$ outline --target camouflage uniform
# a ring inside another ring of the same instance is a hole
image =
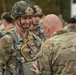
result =
[[[4,30],[5,28],[5,27],[2,23],[0,26],[0,32]]]
[[[76,16],[75,16],[71,18],[70,19],[68,22],[69,24],[63,28],[65,29],[63,30],[67,30],[69,32],[76,32]]]
[[[70,32],[65,32],[65,33],[58,35],[54,35],[54,36],[50,38],[42,44],[41,51],[42,55],[41,53],[42,56],[39,58],[38,63],[39,66],[38,67],[42,74],[40,75],[75,75],[76,73],[76,33]]]
[[[76,26],[72,26],[72,24],[70,27],[70,24],[66,26],[65,25],[64,30],[67,30],[69,32],[76,32]]]
[[[1,65],[0,68],[2,65],[1,64],[4,64],[4,66],[7,62],[8,60],[8,64],[7,64],[12,70],[16,70],[16,59],[17,61],[16,57],[16,53],[17,54],[13,44],[14,44],[13,39],[8,35],[4,36],[2,39],[1,37],[0,44],[0,65]],[[36,51],[38,51],[33,41],[33,37],[31,37],[32,33],[29,32],[28,37],[29,38],[24,38],[20,35],[16,29],[15,27],[13,30],[12,28],[13,32],[14,30],[17,36],[19,41],[21,42],[21,47],[23,44],[27,44],[27,46],[24,47],[23,52],[29,61],[30,60],[34,58],[32,57],[35,57],[38,52]],[[35,36],[38,40],[40,44],[41,44],[41,43],[40,39],[36,36]],[[26,59],[24,62],[28,62]],[[29,40],[28,44],[26,42]],[[9,59],[10,57],[10,61]],[[34,35],[34,34],[33,33],[33,35]]]
[[[35,34],[42,40],[40,41],[45,41],[45,37],[43,27],[39,25],[34,29],[30,29],[30,33],[31,32]],[[42,36],[41,37],[41,35],[42,35]]]
[[[39,37],[40,37],[41,40],[44,41],[45,41],[44,31],[42,25],[32,23],[30,27],[30,31],[35,34]],[[34,6],[36,10],[35,14],[34,15],[34,16],[38,16],[41,20],[41,18],[43,15],[42,9],[37,5],[34,5]],[[42,35],[43,36],[41,36],[41,35]]]
[[[21,36],[21,35],[18,31],[17,26],[19,25],[15,26],[15,28],[14,28],[9,32],[12,33],[12,31],[15,35],[15,39],[16,38],[18,39],[14,40],[13,36],[9,35],[11,34],[6,35],[0,39],[0,75],[4,74],[5,75],[30,75],[34,74],[32,75],[36,74],[34,73],[29,69],[34,66],[32,66],[32,63],[34,59],[33,58],[35,57],[39,50],[41,45],[41,40],[37,36],[30,32],[28,31],[30,30],[26,30],[28,34],[27,35],[26,37]],[[14,19],[18,17],[23,15],[26,16],[31,16],[32,14],[31,12],[33,11],[31,7],[32,7],[32,6],[28,4],[27,6],[26,3],[28,2],[22,1],[18,1],[14,6],[12,9],[11,13],[12,13],[11,17]],[[17,43],[14,42],[16,41]],[[36,44],[37,42],[37,46]],[[20,8],[22,9],[19,9]]]

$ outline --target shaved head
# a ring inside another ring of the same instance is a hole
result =
[[[50,25],[52,24],[56,26],[59,25],[63,26],[61,21],[58,16],[57,16],[53,14],[51,14],[47,15],[44,19],[44,23],[48,23],[46,24]]]
[[[48,33],[45,33],[45,34],[48,34],[49,33],[49,36],[52,35],[54,32],[61,30],[63,28],[63,25],[59,17],[57,15],[54,14],[49,14],[49,15],[45,16],[44,21],[43,20],[44,32],[45,30],[47,31],[49,27],[49,30]],[[47,29],[47,30],[46,30]]]

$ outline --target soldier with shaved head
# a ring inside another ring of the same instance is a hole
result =
[[[38,75],[75,75],[76,73],[76,33],[72,32],[67,32],[62,30],[63,25],[61,21],[58,16],[57,16],[53,14],[50,14],[48,15],[44,18],[43,26],[44,24],[44,30],[47,36],[50,37],[50,38],[43,43],[41,47],[40,54],[41,52],[40,56],[42,56],[38,59],[38,63],[37,67],[34,63],[33,66],[36,68],[34,69],[30,69]]]

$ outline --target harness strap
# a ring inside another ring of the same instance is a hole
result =
[[[20,49],[21,53],[26,61],[28,61],[29,62],[33,60],[27,58],[25,54],[24,54],[22,50],[25,48],[30,41],[30,40],[32,37],[32,35],[31,35],[28,40]]]
[[[19,49],[21,53],[25,60],[28,62],[32,61],[34,59],[28,59],[26,55],[24,54],[23,49],[27,46],[31,39],[32,37],[33,39],[33,41],[36,47],[38,52],[39,52],[39,49],[41,45],[37,38],[36,38],[34,34],[31,34],[28,39],[26,43],[21,46],[20,43],[20,42],[17,37],[14,31],[10,33],[9,33],[11,37],[12,37],[15,42],[15,47],[18,51]]]

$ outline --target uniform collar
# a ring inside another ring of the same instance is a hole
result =
[[[65,34],[63,33],[68,33],[68,31],[64,30],[59,30],[61,31],[56,31],[58,32],[53,33],[52,37],[58,35]]]
[[[14,31],[17,36],[19,41],[26,42],[29,37],[30,35],[31,37],[31,32],[28,33],[28,38],[23,38],[17,30],[15,26],[12,30]]]

